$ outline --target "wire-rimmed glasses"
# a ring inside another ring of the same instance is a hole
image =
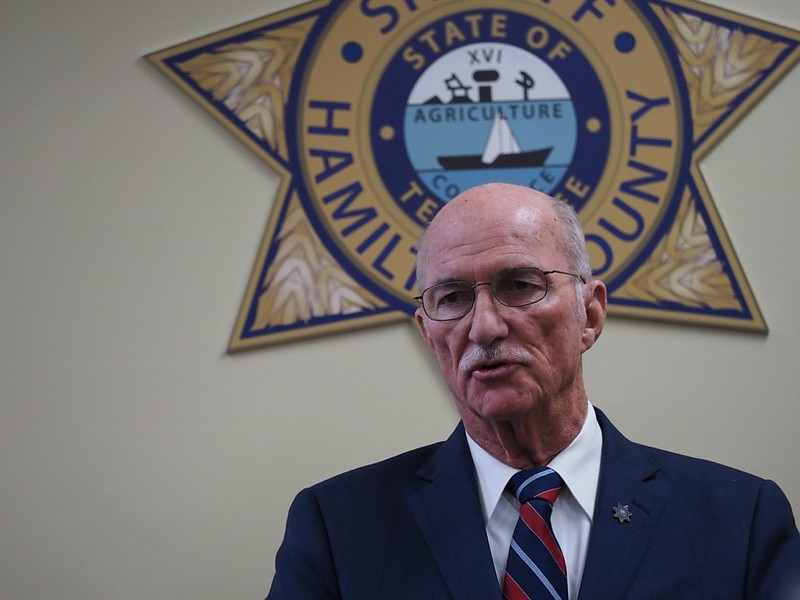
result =
[[[561,274],[579,278],[583,284],[587,282],[581,275],[558,270],[544,271],[535,267],[507,269],[497,273],[487,282],[472,283],[462,280],[447,281],[430,287],[424,290],[421,295],[413,298],[420,302],[425,313],[430,319],[438,321],[447,321],[459,319],[469,313],[474,304],[476,296],[475,287],[488,285],[494,297],[502,304],[509,307],[520,307],[530,305],[540,301],[546,296],[548,289],[548,274]]]

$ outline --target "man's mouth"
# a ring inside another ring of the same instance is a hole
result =
[[[501,367],[507,364],[508,363],[489,363],[491,364],[478,365],[474,370],[490,371]]]
[[[497,380],[507,377],[513,371],[515,363],[499,362],[495,363],[487,363],[477,365],[469,371],[469,376],[478,380],[486,381]]]

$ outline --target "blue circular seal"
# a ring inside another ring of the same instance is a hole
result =
[[[418,181],[428,192],[400,202],[401,209],[417,224],[424,225],[439,207],[464,190],[481,183],[503,181],[528,186],[556,196],[562,190],[567,172],[583,181],[596,183],[603,174],[610,148],[610,118],[606,94],[587,57],[561,32],[529,15],[509,11],[485,10],[451,14],[425,26],[391,57],[376,86],[370,121],[371,145],[379,175],[393,198],[402,198],[411,181]],[[449,37],[454,40],[445,47],[440,41]],[[479,27],[492,22],[503,27]],[[476,30],[483,35],[471,35]]]

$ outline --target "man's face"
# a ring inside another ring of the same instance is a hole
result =
[[[514,308],[504,306],[494,298],[488,286],[477,286],[475,302],[471,311],[461,319],[443,322],[430,320],[420,308],[415,316],[424,339],[437,360],[468,430],[472,424],[523,417],[546,403],[562,402],[565,413],[575,409],[570,403],[585,402],[585,397],[573,394],[578,384],[582,393],[581,355],[593,342],[595,336],[586,334],[586,314],[583,295],[576,294],[576,279],[562,273],[548,276],[548,292],[544,299],[532,305]],[[571,272],[567,259],[559,250],[557,239],[561,226],[556,222],[547,205],[527,205],[523,208],[503,202],[487,203],[478,201],[461,206],[430,226],[421,262],[425,287],[450,280],[465,280],[472,283],[487,282],[499,271],[520,267],[537,267],[545,271],[555,269]]]

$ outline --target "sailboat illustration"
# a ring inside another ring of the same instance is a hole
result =
[[[518,167],[537,167],[543,165],[551,152],[553,148],[549,147],[528,151],[522,151],[508,121],[503,114],[501,110],[497,110],[482,154],[439,156],[437,161],[444,169],[455,170]]]

